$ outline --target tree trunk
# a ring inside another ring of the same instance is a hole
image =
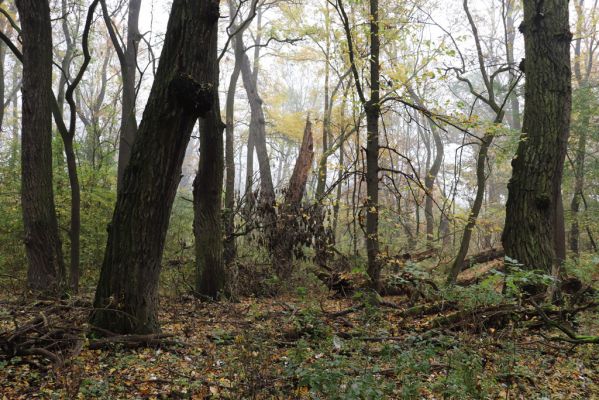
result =
[[[275,197],[269,158],[267,151],[265,127],[265,118],[263,108],[263,102],[258,93],[257,82],[253,79],[253,75],[249,59],[244,48],[242,36],[237,34],[234,39],[235,54],[236,60],[239,60],[243,83],[246,90],[251,112],[250,127],[250,138],[253,142],[258,158],[260,174],[260,191],[261,201],[265,204],[272,204]],[[249,149],[248,144],[248,157],[250,156]]]
[[[141,0],[129,0],[127,31],[127,43],[125,49],[120,48],[119,42],[115,39],[114,34],[110,35],[118,55],[121,67],[121,74],[123,87],[121,117],[121,124],[119,144],[119,149],[117,173],[117,187],[119,191],[123,184],[124,171],[131,157],[132,148],[135,138],[137,129],[136,110],[136,77],[138,46],[141,36],[138,30],[138,24],[141,5]],[[105,19],[109,17],[105,12]]]
[[[225,199],[225,224],[224,228],[225,232],[224,253],[224,260],[225,264],[229,264],[236,258],[236,246],[234,234],[235,202],[235,175],[234,144],[234,132],[235,128],[234,115],[234,108],[236,88],[240,72],[240,66],[236,61],[230,80],[226,102],[226,134],[225,157],[226,170]]]
[[[448,282],[454,284],[458,275],[461,271],[465,259],[468,253],[472,232],[475,228],[477,219],[483,203],[486,184],[486,174],[485,167],[489,148],[493,140],[493,135],[486,135],[482,138],[476,165],[477,189],[474,202],[469,214],[467,223],[463,233],[462,239],[460,244],[460,248],[452,266],[448,278]]]
[[[367,123],[366,170],[367,195],[366,206],[367,211],[366,218],[366,242],[368,261],[367,271],[375,290],[380,292],[381,286],[380,274],[382,265],[379,256],[379,239],[378,235],[379,215],[378,167],[379,143],[380,86],[380,70],[379,57],[380,49],[378,0],[370,0],[370,77],[370,100],[364,104]]]
[[[6,48],[3,42],[0,42],[0,132],[2,131],[6,107],[4,106],[5,102],[5,90],[6,84],[5,65],[4,67],[6,56]]]
[[[514,24],[515,4],[516,0],[505,0],[505,31],[506,53],[506,57],[508,65],[511,66],[510,71],[510,84],[518,80],[517,74],[514,70],[513,66],[515,66],[514,53],[514,46],[516,34],[515,23]],[[514,90],[510,96],[510,128],[517,131],[521,130],[520,106],[517,92]]]
[[[297,160],[287,189],[285,193],[284,203],[281,205],[279,214],[277,219],[275,232],[271,240],[273,262],[280,278],[286,279],[291,275],[292,269],[292,264],[293,248],[295,244],[295,222],[297,219],[313,159],[313,139],[311,122],[308,117],[306,124],[302,141]]]
[[[576,37],[574,49],[574,73],[578,86],[575,94],[575,98],[578,102],[580,111],[577,123],[572,128],[573,133],[577,136],[578,141],[576,149],[576,155],[574,163],[574,194],[570,205],[570,209],[572,216],[572,221],[569,240],[570,248],[576,258],[578,258],[580,253],[579,239],[580,235],[579,219],[580,205],[583,194],[585,181],[584,172],[587,141],[587,132],[589,128],[592,113],[590,101],[593,95],[592,90],[589,86],[589,73],[592,69],[593,59],[593,42],[591,42],[588,50],[590,53],[583,71],[582,58],[582,39],[584,35],[583,29],[585,20],[584,5],[584,0],[579,0],[575,2],[575,9],[577,14],[576,33]]]
[[[225,277],[223,257],[223,239],[221,213],[221,205],[224,161],[223,156],[223,143],[222,134],[225,127],[221,119],[218,99],[216,95],[212,111],[206,117],[200,120],[200,157],[198,171],[193,185],[194,205],[194,224],[196,267],[196,295],[205,298],[216,300],[223,293],[225,282]],[[216,68],[216,74],[214,78],[214,87],[218,88],[218,68]],[[217,37],[216,32],[212,38],[215,44],[214,49],[214,60],[216,60],[216,41]]]
[[[47,0],[16,0],[21,24],[23,43],[22,130],[21,160],[22,172],[21,196],[25,234],[24,239],[29,266],[27,275],[29,289],[47,291],[55,290],[65,277],[65,269],[58,229],[54,200],[52,176],[52,34],[49,4]]]
[[[122,189],[117,193],[117,203],[109,230],[108,241],[97,290],[91,320],[92,324],[117,333],[151,333],[160,330],[157,315],[158,297],[157,290],[164,244],[171,209],[181,174],[182,161],[197,117],[207,116],[218,94],[214,85],[213,72],[215,60],[211,58],[219,17],[219,3],[215,0],[198,2],[185,0],[174,0],[171,11],[160,61],[141,123],[134,142],[130,162],[124,173]]]
[[[219,85],[218,44],[218,33],[217,25],[208,38],[209,42],[208,64],[206,66],[206,79],[213,85],[214,95],[212,108],[206,117],[200,119],[200,155],[198,171],[193,185],[194,205],[194,223],[196,266],[196,295],[216,300],[222,294],[225,284],[225,274],[223,256],[223,238],[221,209],[224,165],[223,152],[223,131],[225,127],[221,119],[218,89]],[[234,163],[231,171],[227,164],[227,182],[234,182]],[[227,160],[233,163],[233,154]],[[227,136],[227,141],[233,137],[231,131],[231,137]],[[228,149],[232,151],[232,142]],[[234,88],[237,79],[232,83]],[[229,98],[226,105],[229,106]]]
[[[520,28],[524,35],[526,57],[524,65],[526,75],[525,94],[525,108],[522,139],[519,144],[516,156],[512,161],[513,172],[508,187],[508,198],[506,206],[506,218],[502,241],[507,256],[520,262],[527,268],[535,268],[550,272],[558,261],[556,254],[556,238],[563,236],[556,234],[556,227],[560,225],[559,205],[563,167],[566,150],[570,119],[571,99],[570,33],[568,2],[561,0],[547,0],[541,3],[533,0],[524,0],[524,20]]]

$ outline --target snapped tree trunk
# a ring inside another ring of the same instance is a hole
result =
[[[297,225],[298,216],[301,206],[301,201],[303,197],[314,154],[313,149],[313,142],[312,125],[309,118],[307,119],[299,154],[288,187],[285,193],[284,203],[281,205],[276,224],[274,234],[271,239],[272,254],[273,262],[280,278],[285,279],[291,275],[292,271],[292,264],[293,250],[295,243],[295,228]]]
[[[570,44],[572,36],[569,30],[569,17],[568,2],[561,0],[547,0],[543,2],[524,0],[524,20],[520,28],[525,40],[525,108],[522,135],[516,155],[512,161],[513,173],[509,183],[505,225],[502,240],[506,256],[517,260],[527,268],[535,268],[550,272],[559,261],[555,250],[561,246],[555,241],[564,235],[555,232],[563,223],[559,211],[562,175],[570,122],[571,90]]]
[[[171,209],[181,174],[182,161],[193,128],[198,117],[207,115],[214,103],[214,97],[218,95],[213,80],[213,68],[215,61],[210,57],[219,18],[219,2],[215,0],[203,1],[174,0],[171,11],[160,61],[140,126],[133,145],[131,158],[123,176],[123,185],[117,196],[117,202],[112,221],[109,226],[108,241],[94,303],[94,310],[91,317],[92,324],[116,333],[150,333],[160,330],[157,315],[158,297],[157,290],[164,243]]]
[[[24,239],[28,263],[27,279],[29,288],[42,291],[55,290],[65,277],[65,269],[55,209],[52,178],[52,33],[49,4],[48,0],[18,0],[16,3],[21,23],[23,46],[22,120],[21,153],[21,198],[25,235]]]

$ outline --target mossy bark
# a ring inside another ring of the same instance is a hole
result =
[[[569,17],[568,2],[561,0],[524,0],[524,20],[520,28],[525,40],[525,56],[524,68],[526,76],[523,131],[516,155],[512,161],[513,172],[508,187],[509,194],[506,206],[506,219],[502,240],[506,255],[517,260],[529,269],[539,269],[549,272],[559,263],[557,251],[561,248],[564,235],[559,231],[563,225],[563,214],[560,210],[561,198],[561,182],[570,122],[571,90],[570,44],[572,36],[569,30]]]

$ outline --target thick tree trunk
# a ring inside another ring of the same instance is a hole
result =
[[[570,44],[572,36],[569,30],[569,17],[568,2],[561,0],[547,0],[543,2],[524,0],[524,20],[520,28],[524,35],[526,60],[524,64],[526,76],[525,93],[525,108],[522,139],[519,144],[516,156],[512,161],[513,173],[507,188],[509,192],[506,208],[506,218],[502,241],[507,256],[520,262],[527,268],[536,268],[550,272],[559,261],[556,252],[556,238],[563,237],[555,232],[561,224],[559,209],[562,175],[570,121],[571,89]]]
[[[205,1],[174,0],[158,68],[140,126],[133,145],[131,158],[123,176],[123,185],[117,196],[116,208],[109,229],[108,242],[97,289],[91,323],[117,333],[146,333],[159,331],[157,315],[158,297],[157,291],[164,243],[171,209],[181,174],[181,165],[192,130],[198,117],[207,115],[214,103],[214,97],[218,95],[213,80],[213,69],[215,60],[211,58],[219,17],[219,2],[215,0]]]
[[[240,73],[240,66],[236,61],[230,80],[226,102],[226,133],[225,156],[226,173],[225,194],[225,217],[224,232],[225,236],[224,249],[224,261],[226,265],[230,263],[236,258],[236,246],[234,234],[235,202],[235,175],[234,144],[234,132],[235,128],[234,115],[234,110],[235,96],[237,84]]]
[[[52,35],[49,4],[47,0],[19,0],[16,2],[21,23],[23,46],[22,127],[21,163],[22,169],[21,196],[25,234],[24,238],[28,262],[28,285],[31,289],[44,291],[55,290],[65,276],[65,270],[55,210],[52,177]]]

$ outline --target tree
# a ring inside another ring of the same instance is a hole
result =
[[[575,8],[577,17],[574,53],[574,75],[577,86],[574,93],[575,103],[579,104],[579,116],[572,127],[573,136],[577,140],[574,164],[574,193],[569,207],[572,214],[572,221],[569,239],[570,249],[577,258],[580,252],[579,240],[580,236],[579,216],[580,204],[583,199],[585,182],[585,163],[589,128],[593,111],[593,100],[591,74],[597,48],[597,41],[594,32],[585,35],[584,28],[585,17],[584,12],[584,0],[575,0]],[[597,8],[597,1],[588,20],[595,21]],[[585,44],[587,54],[583,54],[583,36]],[[587,232],[592,243],[594,241],[587,226]]]
[[[208,61],[205,67],[205,79],[212,87],[214,92],[213,103],[211,109],[206,116],[200,119],[200,157],[198,170],[193,185],[194,207],[194,224],[196,267],[196,295],[217,299],[224,289],[225,281],[225,275],[223,257],[223,239],[221,215],[221,207],[224,165],[223,154],[223,131],[225,127],[221,119],[218,91],[219,81],[219,68],[217,54],[217,43],[218,33],[215,28],[205,39],[209,42],[207,57]]]
[[[549,272],[558,267],[564,257],[565,241],[563,227],[563,208],[561,198],[561,182],[570,122],[571,88],[570,44],[572,36],[569,30],[569,15],[568,2],[561,0],[547,0],[543,2],[524,0],[524,20],[520,28],[525,40],[525,60],[523,65],[526,78],[525,89],[525,107],[522,134],[516,155],[512,161],[513,172],[508,187],[505,224],[502,240],[506,255],[522,264],[527,268],[536,268]]]
[[[462,69],[456,72],[458,80],[467,84],[470,92],[475,98],[482,101],[494,113],[493,126],[502,124],[505,114],[504,107],[512,93],[519,79],[510,79],[507,92],[503,100],[496,95],[496,85],[495,81],[503,72],[509,72],[511,68],[509,50],[507,57],[507,66],[501,66],[493,70],[486,66],[481,39],[475,22],[468,5],[468,0],[464,0],[463,5],[473,36],[476,48],[478,65],[484,85],[484,92],[478,92],[471,80],[463,76],[465,72],[465,65],[462,65]],[[448,278],[448,283],[455,283],[469,250],[471,237],[484,201],[487,179],[486,165],[488,161],[488,153],[495,136],[495,128],[486,128],[485,134],[480,139],[480,145],[476,163],[477,191],[462,237],[459,250],[451,268]]]
[[[183,158],[193,128],[199,116],[207,117],[217,95],[213,81],[213,59],[209,56],[214,45],[212,39],[216,33],[219,16],[219,5],[217,0],[201,1],[174,0],[171,11],[160,61],[140,126],[133,145],[131,159],[124,173],[122,190],[118,191],[116,208],[109,229],[108,241],[95,298],[91,324],[119,333],[146,333],[159,331],[157,312],[157,291],[164,243],[172,205],[180,177]]]
[[[234,132],[235,128],[234,113],[235,97],[236,89],[240,72],[240,66],[236,59],[233,72],[232,72],[226,98],[226,127],[225,158],[226,172],[225,195],[225,215],[224,232],[225,236],[224,249],[224,260],[225,264],[229,264],[235,259],[236,253],[236,245],[234,233],[235,211],[234,213],[235,201],[235,187]]]
[[[369,70],[370,98],[366,97],[354,53],[354,47],[349,20],[341,0],[337,0],[337,4],[348,43],[349,60],[357,92],[366,116],[367,139],[366,148],[366,172],[367,198],[365,202],[366,216],[366,244],[368,259],[368,266],[367,271],[373,287],[377,291],[381,289],[380,275],[381,269],[381,261],[379,257],[379,240],[378,235],[379,213],[379,176],[379,168],[378,164],[379,152],[379,133],[378,129],[380,110],[380,65],[379,58],[380,54],[379,15],[378,0],[369,0],[369,36],[370,40],[369,53]]]
[[[121,74],[123,85],[121,116],[121,122],[117,176],[117,187],[121,189],[123,181],[124,172],[131,156],[132,146],[134,142],[137,129],[136,109],[135,105],[136,101],[136,79],[138,46],[141,36],[138,29],[138,23],[142,0],[129,0],[126,45],[125,49],[121,46],[121,42],[114,28],[108,12],[105,0],[102,0],[103,15],[108,32],[118,57],[121,68]]]
[[[43,291],[55,290],[65,277],[65,269],[56,215],[52,179],[52,33],[49,4],[48,0],[17,0],[16,5],[20,15],[23,58],[21,164],[21,199],[25,234],[24,239],[28,262],[27,282],[31,289]]]

